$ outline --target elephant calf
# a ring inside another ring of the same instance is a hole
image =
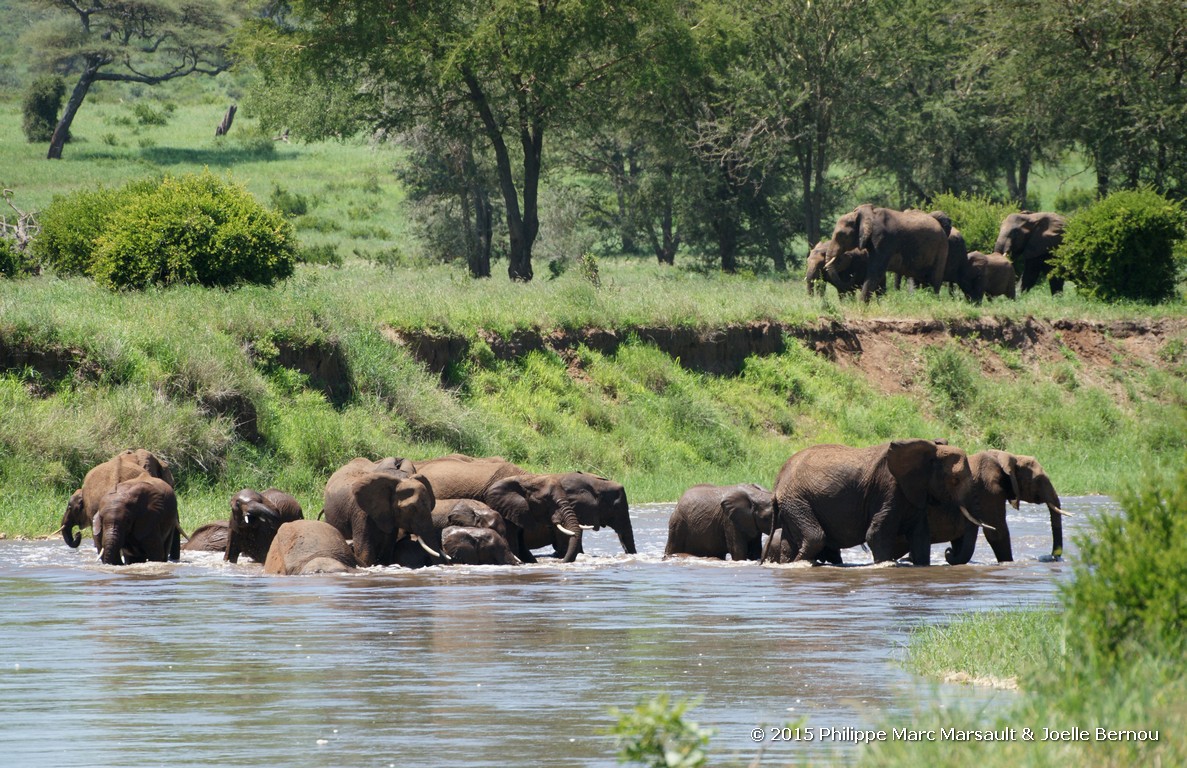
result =
[[[266,558],[272,542],[280,526],[288,522],[303,519],[303,511],[298,501],[289,494],[272,487],[261,493],[246,487],[230,499],[231,516],[228,522],[229,531],[225,549],[225,560],[237,564],[240,554],[245,554],[256,562],[262,563]]]
[[[1005,256],[999,253],[985,254],[977,250],[968,254],[966,265],[960,281],[960,287],[969,300],[979,304],[985,298],[992,298],[996,296],[1005,296],[1013,300],[1016,295],[1016,277],[1013,263]]]
[[[321,521],[303,519],[282,524],[276,534],[264,562],[264,572],[269,574],[288,575],[298,575],[318,573],[341,573],[356,570],[356,560],[352,549],[340,532],[333,526]]]
[[[479,527],[449,526],[442,531],[442,551],[449,556],[454,564],[469,565],[519,565],[522,561],[512,552],[505,538],[492,529]]]
[[[762,553],[762,533],[771,529],[773,513],[773,494],[763,487],[753,484],[722,486],[700,484],[690,488],[681,496],[669,521],[668,538],[664,556],[685,555],[725,559],[727,554],[734,560],[758,560]]]

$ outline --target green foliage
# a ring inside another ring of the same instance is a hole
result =
[[[954,672],[967,674],[975,678],[1029,678],[1046,669],[1053,649],[1063,648],[1065,626],[1062,613],[1053,609],[1021,609],[981,611],[957,615],[942,624],[926,624],[913,629],[908,640],[906,666],[918,674],[934,677],[943,677]]]
[[[673,702],[666,693],[642,702],[626,713],[613,707],[609,713],[618,720],[609,731],[615,738],[619,764],[641,765],[650,768],[699,768],[707,764],[708,758],[705,750],[713,733],[711,729],[700,728],[697,723],[685,719],[685,712],[696,703],[683,700]]]
[[[946,193],[933,197],[931,204],[932,209],[944,210],[952,220],[953,226],[961,230],[969,251],[980,251],[984,253],[992,253],[1002,221],[1010,214],[1018,210],[1011,204],[997,202],[985,195],[968,194],[958,195]]]
[[[977,376],[967,356],[954,342],[946,345],[929,347],[925,350],[926,370],[928,386],[937,402],[941,413],[949,423],[957,422],[966,408],[974,401],[978,393]]]
[[[1078,291],[1104,301],[1133,300],[1155,303],[1168,300],[1175,295],[1179,266],[1175,263],[1174,248],[1187,234],[1187,220],[1181,205],[1166,198],[1149,188],[1113,193],[1069,221],[1063,240],[1054,260],[1056,273],[1075,282]]]
[[[343,259],[334,245],[326,243],[317,245],[304,245],[299,248],[296,255],[296,260],[300,263],[339,267],[343,266]]]
[[[16,245],[15,241],[9,238],[0,236],[0,277],[11,278],[22,276],[30,271],[31,266]]]
[[[1094,190],[1078,187],[1074,187],[1067,189],[1061,189],[1054,199],[1051,206],[1053,210],[1066,216],[1077,213],[1091,206],[1098,199]],[[1033,211],[1039,208],[1032,208]]]
[[[50,140],[57,123],[66,87],[63,78],[59,75],[46,75],[34,79],[29,86],[22,105],[23,117],[23,130],[28,141],[32,143],[44,143]]]
[[[1187,635],[1187,605],[1182,598],[1187,589],[1187,471],[1182,468],[1171,479],[1146,479],[1122,495],[1124,516],[1101,516],[1093,519],[1091,532],[1079,541],[1080,556],[1075,566],[1074,578],[1063,590],[1063,599],[1070,624],[1069,651],[1106,667],[1123,660],[1139,650],[1181,660]]]
[[[286,216],[292,217],[303,216],[310,210],[308,200],[304,195],[290,192],[276,183],[273,188],[270,198],[271,206]]]
[[[209,286],[227,286],[243,283],[271,283],[291,275],[295,254],[290,228],[281,216],[260,206],[245,189],[206,173],[175,178],[167,177],[158,182],[134,182],[121,189],[84,192],[56,200],[47,211],[39,246],[44,261],[63,273],[86,273],[110,289],[143,288],[151,284],[196,283]]]
[[[137,101],[132,108],[133,114],[138,124],[142,126],[164,126],[168,124],[168,119],[169,115],[173,110],[167,106],[159,110],[155,108],[149,103],[145,101]]]

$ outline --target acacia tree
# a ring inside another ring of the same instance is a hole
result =
[[[665,0],[636,0],[619,4],[604,0],[539,0],[529,3],[512,0],[489,2],[441,0],[303,0],[295,5],[291,26],[277,25],[263,32],[269,44],[256,47],[261,57],[287,56],[295,66],[336,73],[338,89],[384,91],[396,99],[425,106],[427,96],[444,99],[443,108],[419,115],[444,134],[460,135],[450,121],[460,119],[477,125],[494,158],[509,238],[509,277],[522,281],[532,280],[532,250],[539,228],[539,187],[545,162],[545,136],[574,115],[584,114],[583,101],[599,97],[608,79],[651,47],[649,35],[663,23]]]
[[[126,82],[153,85],[193,74],[217,75],[229,66],[224,54],[229,35],[235,24],[234,14],[219,0],[32,0],[52,12],[25,35],[25,42],[50,68],[79,75],[50,141],[47,159],[60,159],[72,122],[93,84],[100,82]]]

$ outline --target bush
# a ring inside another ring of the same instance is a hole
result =
[[[1063,588],[1063,601],[1071,628],[1068,637],[1070,656],[1102,664],[1106,669],[1139,649],[1181,659],[1187,632],[1187,568],[1187,469],[1181,469],[1174,480],[1154,483],[1123,495],[1124,515],[1094,518],[1090,533],[1079,541],[1080,556],[1074,570],[1074,579]]]
[[[49,142],[57,123],[66,87],[63,78],[57,75],[37,77],[31,84],[23,102],[23,130],[29,143]]]
[[[1148,188],[1115,192],[1068,221],[1063,242],[1053,259],[1055,274],[1074,281],[1079,292],[1103,301],[1132,300],[1155,303],[1174,297],[1178,269],[1174,257],[1175,244],[1187,235],[1183,207]]]
[[[713,732],[685,719],[685,713],[692,703],[685,700],[672,702],[667,694],[662,694],[653,699],[643,701],[626,713],[612,707],[610,714],[618,720],[610,730],[617,743],[619,764],[630,763],[655,768],[698,768],[707,764],[706,749]]]
[[[123,197],[137,189],[151,189],[158,181],[135,182],[120,189],[98,188],[94,190],[81,190],[66,196],[55,196],[40,218],[41,231],[32,246],[35,259],[62,275],[89,274],[97,239],[104,230],[109,219],[118,208]]]
[[[135,194],[121,194],[119,207],[107,220],[98,238],[90,273],[99,283],[114,289],[143,288],[150,284],[195,283],[208,286],[229,286],[242,283],[270,284],[292,274],[296,251],[290,226],[283,216],[262,206],[241,186],[219,179],[208,171],[201,174],[164,178],[156,188]]]
[[[137,123],[142,126],[163,126],[167,125],[168,119],[167,109],[158,110],[148,103],[143,101],[139,101],[134,104],[132,110]]]
[[[953,226],[961,230],[969,251],[977,250],[986,253],[992,253],[1001,224],[1006,216],[1017,211],[1016,207],[1008,203],[999,203],[986,196],[968,195],[957,195],[946,193],[937,196],[931,201],[930,210],[944,210],[952,220]]]
[[[292,193],[278,185],[274,185],[270,200],[272,207],[287,216],[292,217],[302,216],[308,213],[309,207],[307,198],[299,193]]]
[[[27,272],[27,264],[13,241],[9,238],[0,236],[0,277],[11,278],[21,276]]]
[[[300,263],[338,267],[342,267],[343,259],[333,244],[321,244],[310,246],[302,246],[297,253],[297,259]]]

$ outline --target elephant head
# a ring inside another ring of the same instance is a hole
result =
[[[231,513],[225,559],[235,564],[240,554],[245,553],[257,562],[263,562],[276,532],[283,523],[303,518],[303,512],[298,501],[290,495],[271,487],[262,494],[246,487],[232,497],[230,503]]]
[[[587,487],[578,499],[560,482],[557,475],[540,474],[510,476],[498,481],[489,488],[486,494],[486,502],[503,517],[508,531],[508,540],[512,550],[525,562],[534,562],[529,545],[525,539],[525,530],[552,526],[570,538],[563,562],[572,562],[580,551],[583,527],[577,513],[577,504],[591,510],[596,503],[594,495]]]
[[[506,527],[503,518],[494,510],[484,503],[473,499],[438,499],[432,512],[433,524],[436,529],[441,530],[451,526],[486,528],[493,530],[506,539]]]
[[[815,294],[818,287],[822,296],[824,292],[824,286],[819,284],[824,278],[824,268],[829,240],[820,240],[811,250],[806,260],[805,279],[807,291],[810,296]]]
[[[723,530],[729,552],[734,553],[746,551],[748,559],[760,559],[762,555],[761,538],[762,534],[771,531],[775,523],[774,504],[774,496],[772,492],[756,484],[736,485],[722,496],[721,507],[727,519],[732,523],[734,527],[725,526]],[[736,538],[740,535],[743,540],[756,542],[756,548],[750,548]]]
[[[435,500],[431,483],[421,473],[409,475],[400,469],[398,460],[387,460],[376,463],[363,458],[356,458],[333,474],[326,485],[324,513],[326,520],[346,538],[351,540],[357,560],[362,567],[393,564],[396,542],[408,535],[434,557],[440,557],[439,553],[427,545],[437,536],[430,517]]]
[[[442,550],[447,552],[454,563],[472,565],[520,565],[521,561],[512,551],[504,538],[490,528],[456,526],[449,526],[442,531]]]
[[[984,453],[1000,473],[1003,492],[1014,508],[1018,510],[1020,501],[1046,505],[1049,511],[1052,536],[1052,557],[1059,559],[1062,555],[1062,516],[1070,514],[1061,509],[1061,502],[1052,482],[1035,457],[1011,454],[1003,451],[991,450]],[[1008,532],[1003,539],[1000,533],[987,532],[986,537],[1000,560],[1011,560]]]
[[[66,544],[77,549],[81,540],[81,533],[75,534],[74,528],[91,527],[93,518],[101,505],[106,494],[122,482],[144,476],[155,477],[163,480],[172,488],[174,480],[168,463],[145,449],[127,449],[106,461],[91,468],[87,473],[80,488],[71,496],[62,520],[61,531]]]
[[[938,507],[948,515],[964,517],[966,523],[957,549],[950,548],[944,553],[948,564],[968,563],[974,549],[978,527],[985,525],[977,516],[979,512],[979,501],[974,491],[974,479],[966,452],[940,441],[913,439],[893,441],[887,451],[887,466],[908,506],[917,512],[927,529],[928,503]],[[926,530],[926,546],[931,547],[930,530]],[[922,554],[912,549],[913,563]],[[921,547],[924,538],[921,532],[917,540]]]
[[[78,528],[90,527],[92,523],[86,512],[82,488],[73,493],[68,502],[67,507],[62,519],[61,531],[66,544],[73,548],[79,548],[81,540],[81,531],[76,533],[73,529]]]
[[[870,227],[871,227],[870,216],[873,206],[865,204],[838,218],[826,250],[826,260],[834,260],[842,253],[863,247],[869,247]]]

